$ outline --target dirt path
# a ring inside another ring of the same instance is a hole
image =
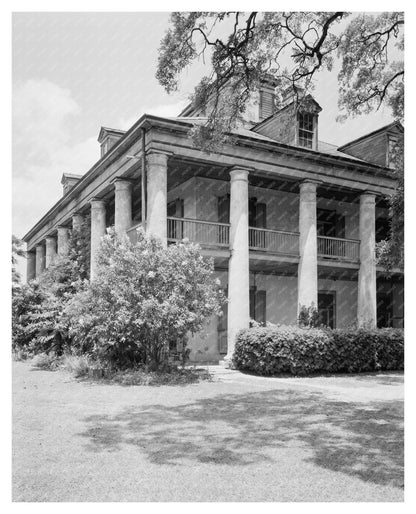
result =
[[[396,374],[300,379],[271,379],[248,376],[215,368],[215,382],[177,387],[126,387],[75,381],[65,373],[33,370],[28,363],[13,363],[13,501],[403,501],[403,376]]]

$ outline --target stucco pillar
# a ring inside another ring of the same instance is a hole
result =
[[[168,155],[164,153],[151,152],[147,157],[147,221],[146,228],[147,232],[160,238],[164,244],[167,244],[167,167]]]
[[[52,236],[48,236],[45,238],[46,242],[46,256],[45,263],[47,269],[51,264],[55,263],[54,262],[56,257],[56,238]]]
[[[39,278],[45,268],[45,248],[44,244],[40,244],[36,246],[36,278]]]
[[[249,297],[249,252],[248,229],[248,169],[235,168],[230,173],[231,178],[230,199],[230,253],[228,277],[228,315],[227,338],[228,347],[226,361],[230,361],[234,352],[235,341],[238,331],[249,327],[250,306]]]
[[[35,252],[31,251],[27,252],[26,256],[27,260],[27,264],[26,283],[35,278],[36,274],[36,256]]]
[[[57,229],[58,235],[57,239],[58,243],[58,255],[61,256],[65,256],[68,254],[69,248],[69,230],[67,227],[59,226]]]
[[[79,232],[81,229],[81,228],[83,221],[83,217],[81,214],[77,213],[75,213],[72,217],[72,229]]]
[[[358,297],[357,320],[359,326],[376,327],[377,321],[376,277],[375,244],[375,194],[369,193],[365,193],[360,196],[360,218],[359,222],[360,238],[360,265],[358,283]]]
[[[298,314],[301,306],[309,307],[313,304],[317,308],[318,285],[317,270],[317,216],[316,197],[317,183],[312,181],[304,181],[300,185],[299,224],[299,230],[300,234],[299,241],[299,245],[300,259],[298,267]]]
[[[117,179],[114,181],[115,191],[115,230],[117,235],[125,234],[128,229],[132,226],[132,184],[127,180]]]
[[[104,200],[94,199],[91,202],[91,245],[90,268],[90,280],[95,279],[97,268],[97,254],[100,247],[101,239],[106,234],[106,209]]]

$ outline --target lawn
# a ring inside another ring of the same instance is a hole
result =
[[[126,386],[77,381],[65,373],[36,370],[27,363],[13,362],[13,501],[403,501],[403,376],[399,374],[304,378],[269,378],[253,377],[230,371],[217,371],[213,381],[181,386]]]

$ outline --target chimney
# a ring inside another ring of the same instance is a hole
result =
[[[282,107],[285,107],[294,101],[298,99],[302,99],[302,98],[304,94],[304,90],[300,87],[291,85],[283,91],[282,96]]]
[[[63,186],[63,195],[65,196],[79,181],[82,177],[82,175],[71,174],[69,173],[64,173],[62,176],[61,183]]]
[[[101,127],[100,132],[98,138],[98,142],[100,143],[101,151],[101,157],[107,153],[118,141],[125,133],[125,131],[105,127]]]

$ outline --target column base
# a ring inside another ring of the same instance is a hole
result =
[[[219,366],[221,366],[228,369],[236,369],[236,368],[233,363],[232,358],[228,356],[227,356],[223,359],[219,361]]]

